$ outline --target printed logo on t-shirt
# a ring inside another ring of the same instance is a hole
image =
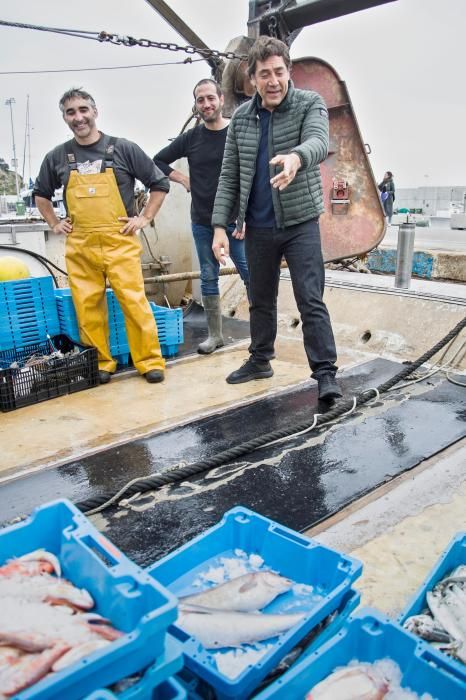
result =
[[[102,163],[102,159],[94,161],[86,161],[82,163],[78,162],[77,165],[77,170],[79,174],[84,175],[92,174],[96,174],[101,172]]]

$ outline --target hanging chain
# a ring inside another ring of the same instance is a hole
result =
[[[247,55],[238,55],[233,52],[222,52],[218,50],[206,48],[200,48],[189,45],[181,46],[171,42],[159,42],[147,39],[139,39],[129,36],[114,34],[104,31],[96,32],[50,27],[0,20],[0,26],[7,26],[15,28],[21,28],[37,30],[93,40],[131,47],[136,46],[147,48],[156,48],[173,52],[180,51],[190,54],[198,54],[205,59],[211,58],[218,62],[223,58],[231,60],[236,59],[243,60],[247,60]]]
[[[159,42],[147,39],[138,39],[128,36],[123,36],[112,34],[102,31],[97,37],[100,42],[108,42],[114,44],[129,46],[140,46],[146,48],[156,48],[171,51],[182,51],[189,54],[198,54],[207,59],[209,58],[220,59],[224,58],[232,60],[233,59],[246,60],[248,56],[242,55],[238,55],[233,52],[222,52],[218,50],[205,48],[200,48],[189,45],[181,46],[171,42]]]

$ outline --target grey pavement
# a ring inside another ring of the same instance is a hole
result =
[[[456,252],[466,252],[466,230],[451,230],[448,223],[438,223],[436,220],[435,224],[428,227],[416,226],[414,250],[442,250]],[[387,226],[386,234],[379,247],[396,247],[398,234],[398,226]]]

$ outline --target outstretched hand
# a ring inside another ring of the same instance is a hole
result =
[[[283,166],[281,172],[279,173],[270,180],[272,187],[281,191],[285,189],[294,179],[302,163],[300,157],[295,153],[288,154],[279,154],[270,160],[271,165]]]

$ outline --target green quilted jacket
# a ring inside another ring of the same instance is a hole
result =
[[[271,189],[277,227],[282,228],[298,224],[318,216],[324,211],[322,185],[319,164],[326,159],[328,151],[328,113],[325,103],[316,92],[296,89],[290,81],[289,88],[284,100],[272,113],[269,130],[269,157],[294,152],[300,156],[302,165],[292,183],[285,190]],[[235,111],[229,126],[220,178],[213,211],[212,225],[225,228],[231,219],[231,214],[239,198],[238,228],[242,227],[254,176],[260,135],[260,122],[257,110],[260,106],[260,97],[256,94],[254,98],[241,106]],[[270,165],[270,178],[281,169]]]

